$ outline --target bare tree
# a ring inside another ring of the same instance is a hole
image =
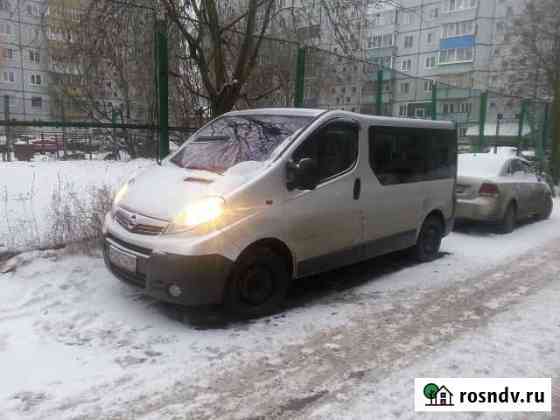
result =
[[[180,31],[185,43],[186,61],[195,65],[196,74],[185,85],[196,95],[206,99],[212,115],[220,115],[232,109],[243,95],[243,90],[257,65],[258,53],[270,25],[275,0],[248,0],[244,2],[225,0],[161,0],[171,22]]]
[[[512,86],[518,94],[530,94],[554,98],[554,133],[553,150],[551,160],[551,167],[556,183],[560,177],[560,3],[556,0],[529,0],[520,18],[516,19],[511,34],[515,45],[512,57],[504,62],[504,68],[509,69],[512,76]]]

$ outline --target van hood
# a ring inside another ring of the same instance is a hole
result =
[[[143,215],[163,220],[170,221],[187,205],[208,196],[223,196],[251,180],[266,167],[265,163],[251,161],[238,164],[228,170],[221,175],[216,173],[200,170],[185,169],[170,163],[164,163],[163,165],[150,167],[129,181],[128,191],[119,204],[119,206]]]

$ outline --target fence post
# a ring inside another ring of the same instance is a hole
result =
[[[62,99],[61,104],[61,119],[63,124],[62,127],[62,145],[63,159],[67,158],[66,153],[66,127],[65,110],[64,99]],[[59,153],[58,142],[57,144],[56,149],[57,153],[56,151],[57,161],[59,158]]]
[[[521,151],[523,144],[524,146],[523,138],[524,124],[527,112],[527,101],[523,99],[521,106],[521,111],[519,116],[518,137],[518,151]]]
[[[537,159],[538,159],[541,171],[544,170],[545,150],[546,145],[548,136],[549,114],[549,104],[548,102],[544,104],[544,110],[543,123],[542,134],[540,140],[538,140],[536,150]]]
[[[488,92],[482,92],[480,100],[480,105],[479,128],[479,139],[478,144],[476,148],[476,152],[482,152],[485,145],[485,129],[487,117],[488,99]]]
[[[434,81],[432,85],[432,93],[431,108],[432,120],[437,120],[437,82]]]
[[[10,162],[11,160],[11,132],[9,124],[10,119],[9,104],[9,95],[4,95],[4,118],[7,124],[5,128],[6,146],[6,151],[7,161]]]
[[[381,116],[383,115],[383,93],[384,75],[384,71],[385,70],[381,69],[377,71],[377,80],[376,103],[376,115]]]
[[[305,47],[299,47],[297,51],[296,70],[295,89],[294,106],[298,108],[303,107],[304,103],[305,74],[306,51]]]
[[[158,20],[156,23],[156,61],[157,81],[159,109],[159,139],[158,156],[160,161],[168,155],[170,150],[169,145],[169,106],[168,102],[169,98],[168,73],[168,45],[166,20]]]

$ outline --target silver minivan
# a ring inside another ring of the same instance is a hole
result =
[[[420,261],[430,261],[438,255],[442,238],[452,230],[455,208],[455,189],[457,165],[457,133],[453,123],[370,116],[347,112],[304,109],[260,109],[227,113],[204,126],[169,157],[130,179],[117,193],[112,210],[106,217],[104,227],[104,253],[107,266],[117,277],[144,289],[146,293],[159,299],[180,304],[222,304],[232,312],[248,315],[264,314],[274,310],[283,299],[292,281],[394,251],[410,248]]]

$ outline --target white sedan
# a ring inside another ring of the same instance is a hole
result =
[[[458,176],[456,189],[457,201],[456,219],[461,220],[468,220],[497,223],[504,234],[513,231],[518,221],[534,217],[545,220],[551,216],[553,206],[552,193],[544,179],[532,172],[529,162],[521,157],[501,154],[487,153],[461,154],[458,159]]]

